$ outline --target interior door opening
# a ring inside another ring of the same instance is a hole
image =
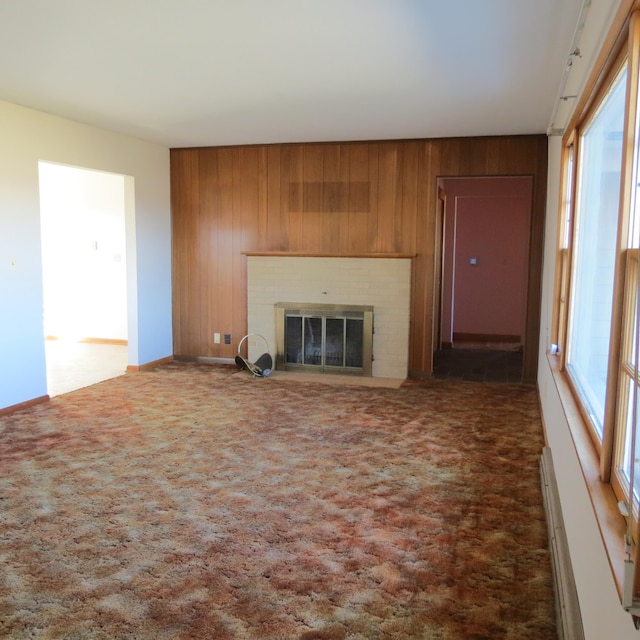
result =
[[[513,380],[521,377],[527,333],[528,291],[533,180],[531,176],[510,177],[444,178],[438,179],[438,195],[443,204],[443,227],[439,261],[442,274],[439,340],[433,342],[441,348],[434,354],[434,374],[444,374],[445,368],[441,365],[446,362],[448,375],[470,379]]]
[[[125,176],[50,163],[39,162],[41,235],[43,276],[43,320],[47,373],[48,395],[58,395],[126,372],[128,335],[125,209]]]

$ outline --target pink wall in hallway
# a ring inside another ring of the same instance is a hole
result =
[[[496,334],[517,335],[524,339],[526,318],[527,280],[531,210],[532,177],[526,176],[513,178],[455,178],[441,179],[440,184],[446,195],[443,248],[442,342],[453,342],[453,333]],[[478,261],[476,265],[469,264],[472,257]]]

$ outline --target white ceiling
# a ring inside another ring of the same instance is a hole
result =
[[[5,0],[0,3],[0,99],[173,147],[284,142],[358,140],[543,133],[547,132],[583,0]]]

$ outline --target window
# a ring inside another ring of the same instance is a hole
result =
[[[618,498],[627,503],[627,511],[631,511],[629,502],[637,503],[640,492],[640,469],[637,455],[633,455],[636,448],[640,451],[640,447],[636,447],[634,440],[639,435],[636,430],[638,419],[638,388],[640,381],[638,366],[638,266],[639,249],[629,249],[626,253],[626,269],[622,329],[621,352],[618,391],[618,409],[616,422],[615,479]],[[630,499],[632,484],[634,499]]]
[[[572,295],[569,316],[567,366],[598,440],[603,438],[605,401],[606,395],[617,235],[620,186],[622,167],[622,144],[625,107],[626,65],[620,72],[596,113],[581,136],[576,221],[574,236],[573,278],[571,288]]]
[[[622,220],[627,223],[623,230],[624,279],[621,307],[620,355],[618,369],[618,383],[615,422],[615,446],[612,484],[618,498],[625,503],[626,511],[631,514],[628,535],[637,540],[638,520],[638,502],[640,498],[640,466],[639,462],[640,446],[637,442],[639,437],[640,407],[639,389],[640,385],[639,324],[640,319],[638,307],[640,303],[639,291],[640,281],[639,268],[640,246],[640,144],[640,109],[636,108],[634,139],[634,152],[631,184],[629,198],[629,215]]]
[[[588,93],[582,97],[582,111],[576,113],[564,136],[563,191],[559,207],[554,336],[559,348],[560,371],[571,405],[577,404],[574,435],[584,442],[587,432],[595,446],[596,456],[591,448],[579,452],[585,476],[600,483],[588,485],[623,605],[640,621],[640,382],[640,98],[640,11],[629,13],[616,40],[618,49],[603,57],[603,67],[594,71]]]

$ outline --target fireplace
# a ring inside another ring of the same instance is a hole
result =
[[[308,371],[312,372],[372,376],[373,306],[367,305],[354,306],[313,303],[296,303],[278,302],[276,306],[276,369],[290,371]]]
[[[367,354],[368,346],[363,346],[362,367],[364,377],[406,379],[408,368],[409,325],[412,266],[412,259],[408,256],[316,256],[266,254],[247,254],[247,332],[264,336],[269,344],[278,369],[277,354],[284,354],[284,343],[278,345],[277,326],[278,304],[282,301],[299,301],[298,310],[313,311],[306,317],[315,318],[317,312],[329,306],[335,310],[351,309],[359,313],[363,307],[375,310],[375,333],[373,333],[373,312],[371,316],[371,329],[363,323],[363,335],[371,338],[371,352],[375,359]],[[311,323],[316,341],[322,330],[322,322],[329,327],[329,337],[340,333],[341,323],[325,318]],[[253,363],[264,351],[264,342],[250,338],[248,342],[248,357]],[[350,336],[355,330],[357,316],[345,318],[343,331],[348,331]],[[355,362],[350,351],[341,373],[347,373]],[[310,327],[308,322],[299,319],[291,321],[291,331],[295,333],[294,323],[298,324],[301,335],[303,323]],[[324,373],[338,372],[324,357]],[[302,362],[289,362],[292,371],[298,371]],[[305,371],[319,371],[322,365],[308,363],[312,367]],[[291,359],[298,359],[294,353]],[[302,360],[302,341],[300,347]]]

